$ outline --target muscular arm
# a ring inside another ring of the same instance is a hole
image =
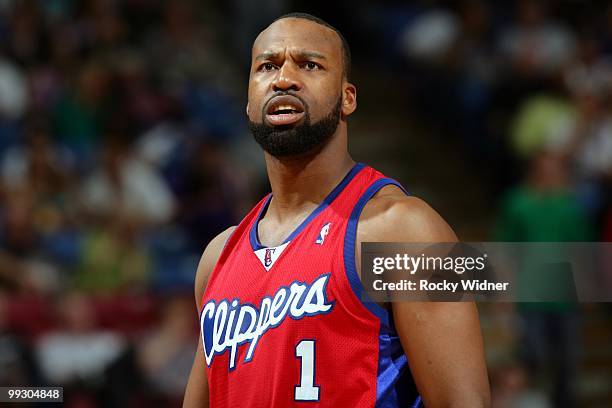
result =
[[[490,394],[481,333],[476,306],[471,302],[392,302],[391,306],[397,331],[408,359],[411,371],[426,407],[490,407]],[[420,199],[406,196],[395,186],[386,186],[366,205],[360,218],[357,236],[357,257],[359,261],[360,242],[456,242],[457,237],[445,221],[430,207]]]
[[[188,382],[183,403],[183,408],[209,408],[209,403],[208,383],[207,381],[204,355],[203,350],[202,337],[199,335],[198,345]],[[231,227],[220,234],[211,241],[205,249],[198,266],[195,281],[195,300],[198,312],[201,310],[202,305],[200,304],[210,275],[216,263],[227,240],[236,227]]]

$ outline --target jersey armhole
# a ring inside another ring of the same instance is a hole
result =
[[[343,252],[345,271],[352,290],[359,302],[367,309],[377,317],[386,325],[391,324],[389,312],[374,301],[368,296],[364,289],[363,284],[356,269],[355,254],[356,236],[359,219],[364,207],[373,196],[384,187],[388,185],[394,185],[401,189],[406,195],[410,195],[398,181],[388,178],[381,178],[372,183],[361,196],[351,212],[348,223],[344,239],[344,245]]]
[[[225,241],[217,259],[211,271],[207,281],[207,285],[204,290],[201,300],[202,300],[202,311],[204,306],[203,301],[207,294],[212,280],[218,275],[221,263],[225,262],[232,250],[239,241],[243,234],[248,231],[252,221],[252,217],[260,212],[260,206],[267,200],[269,195],[266,195],[240,222],[228,236]],[[199,312],[201,318],[201,309]]]

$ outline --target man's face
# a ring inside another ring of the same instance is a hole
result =
[[[343,59],[341,41],[333,30],[308,20],[292,18],[287,18],[275,22],[259,35],[253,46],[251,69],[250,73],[247,110],[250,128],[256,140],[268,153],[278,157],[299,155],[310,152],[325,143],[335,133],[343,108]]]

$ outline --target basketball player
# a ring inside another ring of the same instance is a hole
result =
[[[202,332],[184,400],[184,407],[242,408],[329,407],[483,407],[489,405],[489,390],[477,311],[473,303],[363,302],[360,275],[360,243],[369,241],[426,242],[455,242],[456,236],[444,220],[422,200],[407,195],[399,184],[373,169],[352,160],[347,149],[347,120],[357,107],[356,87],[349,82],[350,52],[342,34],[322,20],[302,13],[282,16],[261,32],[253,44],[247,110],[252,134],[263,149],[272,193],[259,202],[240,224],[221,233],[205,249],[196,275],[195,294]]]

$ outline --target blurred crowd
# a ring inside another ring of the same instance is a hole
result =
[[[406,7],[398,14],[409,21],[402,25],[396,40],[401,69],[408,70],[408,92],[415,108],[437,135],[455,140],[488,185],[494,203],[501,199],[501,230],[496,238],[500,241],[583,241],[612,239],[612,7],[597,3],[582,2],[564,3],[525,0],[495,5],[475,0],[467,0],[451,6]]]
[[[172,406],[180,401],[196,345],[197,325],[193,308],[193,276],[203,248],[212,237],[241,218],[265,187],[260,156],[247,134],[244,109],[249,46],[259,28],[284,12],[303,10],[321,16],[340,28],[351,42],[357,75],[375,65],[374,75],[359,80],[376,82],[376,75],[392,75],[402,87],[410,111],[396,113],[420,122],[427,136],[451,142],[479,176],[465,182],[482,183],[498,213],[491,241],[612,241],[612,5],[572,2],[519,1],[496,3],[474,0],[404,2],[400,1],[312,3],[279,0],[214,2],[143,0],[0,0],[0,384],[63,385],[69,395],[68,406]],[[493,376],[497,406],[521,406],[521,395],[535,407],[549,406],[543,395],[515,392],[527,389],[525,367],[534,362],[526,355],[524,365],[511,365]],[[558,321],[576,325],[564,309]],[[542,338],[530,338],[522,344],[542,346]],[[571,403],[571,395],[562,391],[554,395]],[[525,327],[543,327],[526,316]],[[551,328],[559,337],[568,328]]]
[[[0,1],[0,385],[64,385],[69,406],[152,406],[172,405],[181,399],[197,340],[197,322],[193,299],[193,277],[203,248],[212,237],[238,221],[260,187],[248,164],[238,163],[232,150],[239,150],[247,127],[243,120],[243,95],[245,72],[228,61],[213,9],[192,1],[31,1]]]

